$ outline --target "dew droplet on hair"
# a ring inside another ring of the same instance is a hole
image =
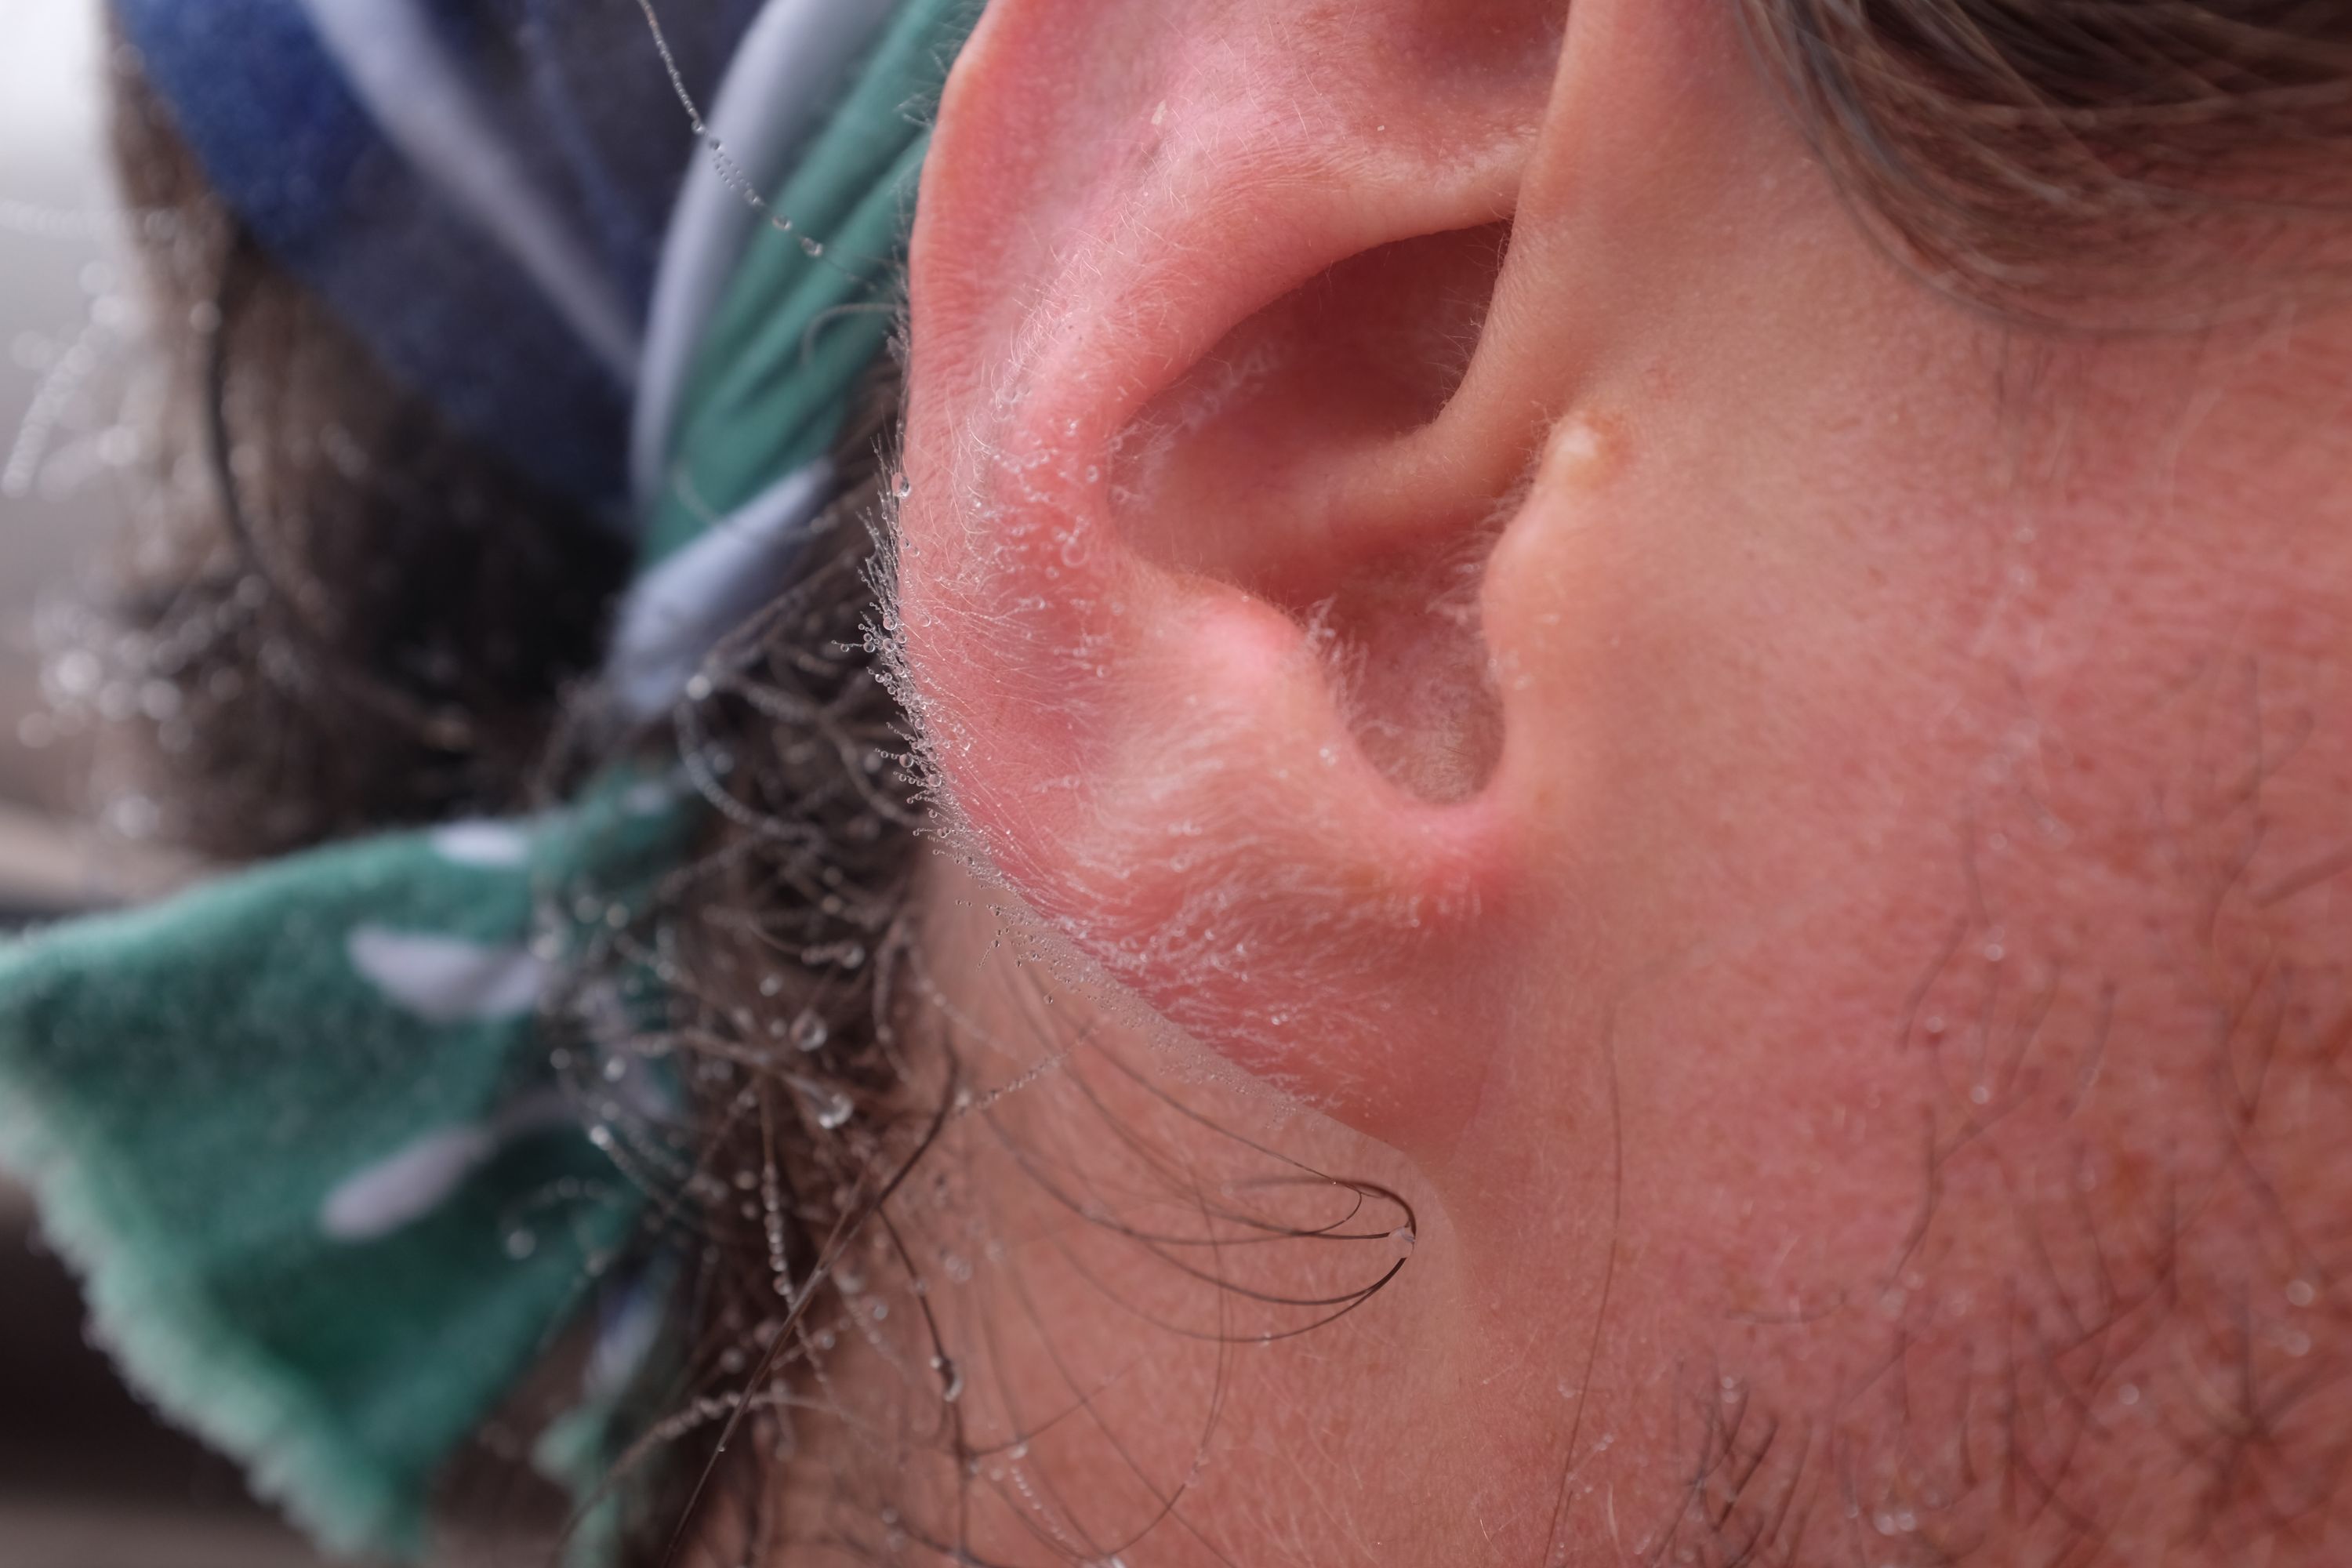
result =
[[[810,1113],[820,1129],[828,1131],[837,1131],[847,1123],[856,1112],[853,1102],[841,1091],[795,1079],[795,1084],[808,1103]]]
[[[652,0],[637,1],[667,74],[673,93],[682,108],[694,135],[702,140],[723,184],[741,200],[747,207],[765,216],[770,226],[780,233],[793,234],[796,227],[790,217],[772,209],[725,144],[724,140],[708,126],[676,60]],[[824,256],[824,244],[803,237],[803,247],[813,258]]]

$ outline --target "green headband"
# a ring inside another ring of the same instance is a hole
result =
[[[542,1447],[551,1464],[592,1493],[614,1453],[613,1410],[664,1296],[665,1240],[649,1220],[648,1171],[670,1152],[632,1143],[678,1113],[677,1089],[625,1046],[667,1016],[656,973],[616,954],[614,935],[646,913],[702,825],[703,805],[671,773],[632,764],[610,771],[571,805],[526,821],[462,823],[320,849],[202,888],[158,908],[69,925],[0,951],[0,1157],[31,1181],[54,1242],[86,1278],[97,1332],[159,1406],[249,1466],[255,1485],[334,1548],[415,1555],[436,1474],[562,1331],[593,1306],[612,1323],[575,1416]],[[698,345],[663,408],[662,473],[640,494],[644,567],[616,630],[608,680],[625,710],[657,710],[727,617],[749,608],[814,508],[852,386],[885,343],[929,107],[971,21],[971,0],[900,0],[829,120],[803,143],[768,204],[815,243],[751,224],[699,315]],[[558,1000],[573,1002],[572,1024],[551,1027]]]

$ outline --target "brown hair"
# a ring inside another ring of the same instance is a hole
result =
[[[624,545],[573,502],[535,486],[386,374],[323,304],[268,256],[213,191],[128,50],[115,50],[113,151],[137,226],[169,421],[150,506],[112,600],[88,612],[60,649],[99,654],[108,690],[170,694],[162,703],[89,704],[104,719],[114,785],[141,790],[159,806],[158,836],[227,863],[398,825],[529,808],[635,736],[616,736],[571,698],[595,662],[630,558]],[[643,1048],[678,1059],[698,1131],[694,1175],[656,1194],[657,1224],[695,1262],[678,1288],[698,1331],[672,1381],[639,1391],[650,1442],[621,1467],[637,1545],[659,1561],[734,1407],[709,1397],[740,1378],[743,1347],[774,1340],[779,1268],[804,1279],[846,1207],[871,1202],[877,1169],[909,1156],[898,1105],[909,1074],[894,1034],[890,979],[918,816],[897,760],[900,720],[870,652],[882,441],[896,414],[895,368],[871,374],[832,457],[836,490],[777,597],[718,655],[677,720],[679,748],[716,808],[704,852],[677,878],[653,946],[673,994],[667,1019]],[[483,1464],[484,1475],[456,1478],[460,1508],[520,1506],[511,1466]],[[728,1459],[754,1467],[773,1446],[768,1431]],[[724,1176],[767,1172],[749,1192]]]
[[[2325,234],[2352,208],[2352,6],[2324,0],[1741,0],[1743,17],[1763,59],[1786,89],[1808,135],[1868,227],[1914,260],[1934,282],[2059,323],[2091,303],[2186,282],[2221,296],[2244,290],[2250,242]]]
[[[87,628],[118,689],[171,692],[141,724],[145,745],[122,761],[163,810],[162,832],[183,845],[227,860],[262,856],[389,824],[512,808],[532,792],[567,682],[592,667],[627,557],[614,535],[455,430],[423,398],[393,381],[326,308],[270,260],[218,199],[125,49],[117,48],[111,134],[126,199],[142,219],[134,228],[169,385],[159,483],[105,623]]]

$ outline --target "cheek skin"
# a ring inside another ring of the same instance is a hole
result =
[[[1719,1357],[1743,1399],[1798,1419],[1891,1521],[1916,1521],[1920,1552],[1992,1539],[2010,1560],[2042,1561],[2083,1529],[2113,1531],[2117,1561],[2159,1561],[2205,1517],[2254,1540],[2266,1488],[2316,1508],[2318,1437],[2342,1421],[2318,1264],[2352,1161],[2316,1128],[2344,1114],[2332,1068],[2351,993],[2329,890],[2348,794],[2341,528],[2278,537],[2242,469],[2205,462],[2261,411],[2200,409],[2198,439],[2164,438],[2135,386],[2179,384],[2182,366],[2142,361],[2045,405],[2005,405],[1984,391],[1999,357],[1968,325],[1922,309],[1909,357],[1839,353],[1837,374],[1802,374],[1818,347],[1712,333],[1717,374],[1651,365],[1647,383],[1598,384],[1553,441],[1527,506],[1499,544],[1484,603],[1512,712],[1504,781],[1516,831],[1542,846],[1548,924],[1582,942],[1602,909],[1610,968],[1548,995],[1545,1016],[1603,1016],[1616,1055],[1626,1198],[1615,1318]],[[1554,1102],[1575,1083],[1560,1036],[1502,1066],[1522,1100]],[[2023,1522],[2001,1517],[1992,1493],[2063,1473],[2074,1491]],[[2282,1422],[2252,1471],[2222,1477],[2194,1457],[2227,1447]],[[1759,406],[1738,371],[1780,364],[1787,394]],[[2148,1475],[2183,1468],[2198,1478],[2127,1513]],[[1485,1266],[1502,1275],[1520,1255],[1498,1225]]]

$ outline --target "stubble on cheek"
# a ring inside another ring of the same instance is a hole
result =
[[[1685,1479],[1641,1560],[1700,1564],[2012,1565],[2336,1563],[2352,1548],[2344,1495],[2352,1447],[2352,1011],[2336,883],[2352,876],[2352,809],[2327,826],[2327,800],[2347,800],[2305,713],[2265,696],[2252,661],[2215,660],[2181,699],[2210,711],[2162,715],[2180,742],[2129,794],[2137,804],[2092,830],[2048,831],[2066,812],[2042,783],[2018,780],[1956,834],[1968,893],[1918,967],[1887,1043],[1911,1096],[1885,1137],[1907,1142],[1906,1214],[1883,1260],[1862,1273],[1809,1282],[1805,1311],[1731,1313],[1679,1369],[1674,1428]]]

